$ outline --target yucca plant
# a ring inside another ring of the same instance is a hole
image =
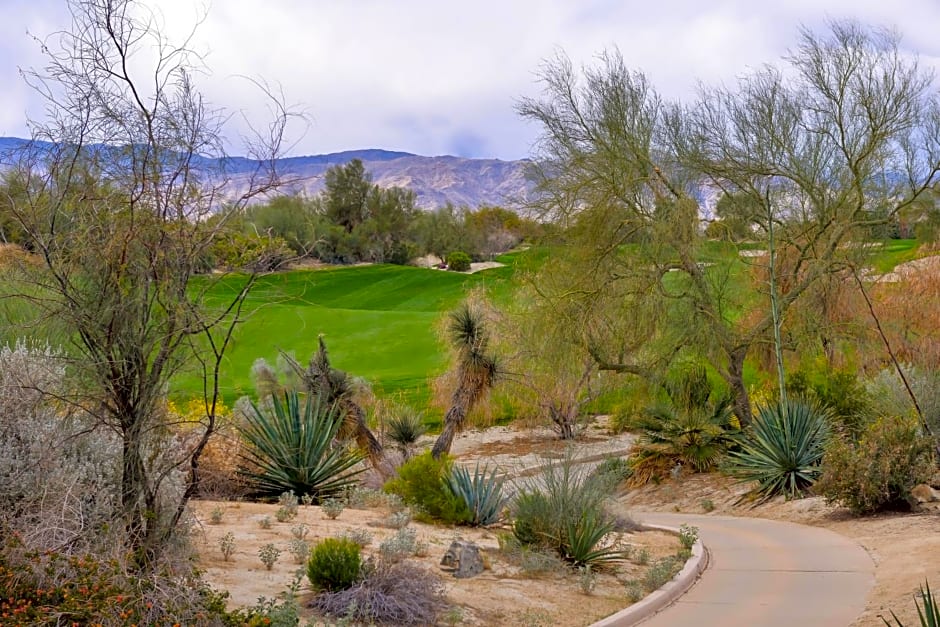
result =
[[[612,565],[614,562],[625,559],[626,553],[614,546],[605,546],[601,544],[607,535],[616,530],[616,521],[602,513],[591,511],[585,511],[579,519],[566,521],[566,545],[563,551],[562,557],[576,567],[600,567]]]
[[[740,449],[729,454],[728,472],[742,481],[756,481],[757,485],[753,492],[763,501],[782,494],[788,498],[798,497],[815,482],[821,471],[820,465],[830,432],[827,411],[819,405],[800,399],[789,399],[785,402],[779,402],[761,407],[750,431],[741,439]]]
[[[931,591],[929,586],[929,582],[925,582],[924,586],[921,587],[919,592],[923,605],[923,609],[917,601],[915,596],[915,602],[921,627],[940,627],[940,606]],[[904,627],[904,625],[891,609],[891,615],[894,620],[894,627]],[[883,622],[889,627],[893,624],[883,617],[881,617]]]
[[[504,479],[498,475],[497,468],[480,467],[478,462],[472,474],[465,467],[457,466],[452,467],[451,472],[444,477],[445,484],[451,493],[463,500],[472,515],[471,525],[480,526],[485,526],[497,523],[508,500],[503,494]]]
[[[395,443],[406,459],[410,456],[411,449],[417,441],[427,430],[422,414],[409,407],[401,407],[386,421],[387,436]]]
[[[280,397],[272,395],[269,406],[260,407],[253,402],[240,431],[248,445],[243,456],[245,462],[239,472],[250,482],[258,496],[277,496],[289,490],[299,495],[312,495],[318,500],[338,493],[351,486],[362,469],[355,466],[363,459],[363,454],[335,442],[343,418],[318,397],[307,396],[303,404],[297,392],[289,392]]]

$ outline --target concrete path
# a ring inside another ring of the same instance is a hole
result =
[[[675,603],[643,623],[643,627],[713,626],[772,627],[841,627],[850,625],[865,609],[868,593],[874,582],[874,564],[864,549],[847,538],[826,529],[756,518],[631,512],[637,522],[677,527],[685,523],[697,526],[709,556],[708,566],[698,583]]]

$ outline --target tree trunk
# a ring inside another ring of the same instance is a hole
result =
[[[358,447],[366,453],[373,467],[385,478],[391,477],[393,469],[385,457],[383,447],[368,427],[364,410],[355,402],[345,399],[344,408],[346,418],[349,423],[347,427],[354,435]]]
[[[741,427],[747,427],[752,421],[752,415],[749,397],[743,378],[743,372],[746,350],[740,348],[733,351],[729,354],[729,361],[726,379],[731,388],[734,395],[734,413],[738,417]]]
[[[467,413],[467,407],[462,403],[453,403],[444,418],[444,424],[442,432],[436,441],[432,449],[432,456],[436,459],[440,459],[442,455],[449,453],[455,436],[465,420]]]

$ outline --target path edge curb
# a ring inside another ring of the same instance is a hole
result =
[[[656,614],[674,603],[696,583],[708,565],[708,551],[699,538],[691,548],[692,554],[680,572],[666,584],[648,595],[638,602],[590,625],[590,627],[626,627],[638,624]],[[668,526],[644,524],[642,529],[663,531],[678,534],[680,530]]]

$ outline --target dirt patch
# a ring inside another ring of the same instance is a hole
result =
[[[624,583],[629,580],[642,577],[648,567],[625,561],[616,573],[598,572],[594,591],[589,596],[582,592],[578,573],[567,567],[557,568],[546,574],[530,575],[499,550],[498,530],[438,527],[414,522],[410,526],[417,531],[418,541],[428,548],[417,559],[425,567],[442,575],[446,584],[447,601],[460,610],[452,614],[461,625],[587,625],[628,605]],[[293,528],[303,523],[309,530],[307,539],[310,543],[353,530],[362,530],[373,534],[373,540],[363,553],[374,554],[381,541],[394,534],[395,530],[380,526],[389,513],[381,509],[345,509],[336,520],[329,520],[317,506],[301,506],[296,520],[283,523],[274,521],[276,505],[253,503],[226,503],[202,501],[193,504],[200,525],[197,537],[201,565],[210,584],[228,591],[233,606],[253,605],[260,596],[271,597],[286,589],[301,566],[294,561],[288,550]],[[455,536],[472,541],[482,547],[488,568],[481,575],[468,579],[455,579],[440,570],[440,559]],[[645,550],[651,562],[675,553],[679,545],[677,538],[670,534],[652,531],[621,534],[617,540],[637,554]],[[272,570],[264,568],[258,554],[260,548],[269,542],[282,551]],[[220,538],[232,532],[237,547],[229,561],[224,560],[220,548]],[[212,510],[222,510],[221,523],[210,524]],[[303,606],[313,595],[304,584],[300,601]],[[259,521],[266,516],[273,520],[269,529],[259,528]],[[304,618],[313,618],[308,609]]]

